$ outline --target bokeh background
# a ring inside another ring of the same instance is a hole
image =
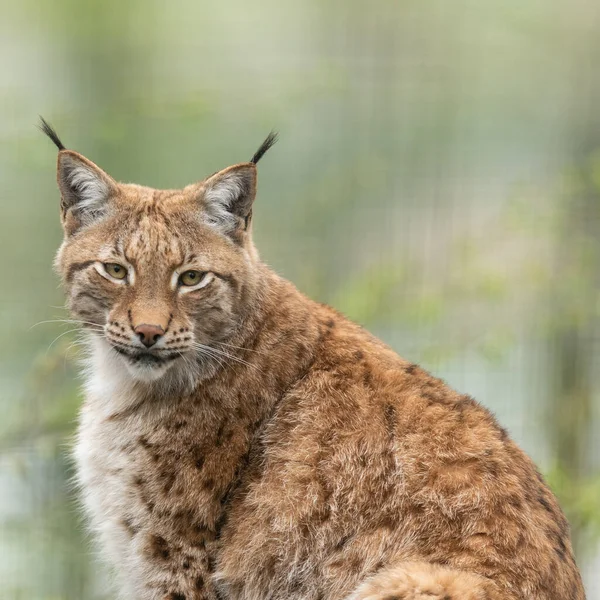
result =
[[[259,166],[260,190],[255,209],[255,238],[265,260],[309,295],[332,304],[379,335],[404,356],[423,365],[491,408],[541,467],[569,516],[589,599],[600,599],[600,369],[600,4],[595,0],[302,0],[229,0],[104,0],[100,2],[21,0],[0,6],[0,592],[1,600],[98,600],[109,598],[105,575],[86,536],[70,484],[69,448],[80,398],[76,373],[77,335],[68,324],[48,321],[65,319],[61,293],[50,265],[61,238],[55,180],[55,148],[34,128],[39,112],[54,124],[68,146],[83,153],[119,179],[159,187],[179,187],[250,156],[271,128],[279,129],[282,139]]]

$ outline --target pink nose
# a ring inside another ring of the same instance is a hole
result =
[[[134,330],[137,335],[142,343],[148,348],[154,345],[164,334],[164,330],[161,326],[146,324],[139,324]]]

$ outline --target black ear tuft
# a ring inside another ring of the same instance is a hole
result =
[[[277,132],[271,131],[267,137],[263,142],[259,148],[255,153],[250,161],[251,163],[256,164],[262,157],[276,142],[278,138]]]
[[[40,125],[37,125],[39,129],[52,140],[59,150],[65,150],[65,147],[62,143],[53,127],[42,117],[40,115]]]

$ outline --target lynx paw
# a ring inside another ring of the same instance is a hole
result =
[[[496,600],[500,598],[493,584],[484,578],[477,575],[423,562],[403,563],[397,567],[384,570],[367,580],[345,600]]]

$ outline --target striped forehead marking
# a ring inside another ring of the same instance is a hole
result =
[[[164,218],[159,210],[153,214],[142,214],[139,219],[135,219],[135,226],[126,233],[123,240],[126,254],[132,256],[133,259],[141,259],[158,261],[166,259],[170,261],[182,260],[185,253],[183,239],[181,235],[170,226],[170,221]]]

